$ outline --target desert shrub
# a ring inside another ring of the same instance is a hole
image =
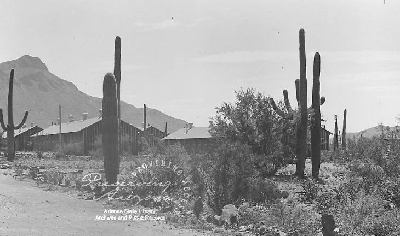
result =
[[[264,178],[254,167],[254,163],[256,158],[252,153],[251,148],[247,145],[239,143],[223,142],[214,151],[207,154],[197,155],[192,155],[187,165],[189,169],[191,180],[195,195],[204,197],[205,201],[214,212],[220,216],[221,210],[226,204],[237,204],[243,200],[254,202],[260,202],[271,201],[276,199],[279,190],[275,182]]]
[[[248,179],[249,187],[248,196],[245,198],[249,201],[258,203],[266,201],[267,202],[271,202],[277,198],[277,194],[279,191],[278,184],[273,181],[268,179],[264,179],[259,177],[253,177]]]
[[[246,199],[249,191],[249,179],[254,176],[255,173],[252,164],[252,154],[249,146],[238,143],[232,144],[234,143],[223,143],[213,152],[204,157],[202,165],[200,165],[206,179],[207,187],[208,204],[219,216],[224,205],[234,203],[243,198]]]
[[[395,140],[391,141],[385,140],[384,135],[380,135],[372,138],[361,138],[357,140],[353,140],[349,146],[348,144],[348,150],[344,154],[344,159],[348,162],[357,160],[363,162],[371,162],[376,165],[381,167],[387,177],[397,177],[400,173],[400,143]],[[390,144],[390,150],[388,153],[388,144]]]
[[[41,150],[37,150],[39,151],[36,151],[36,156],[39,160],[45,158],[43,156],[43,152]]]
[[[270,204],[260,204],[252,205],[248,203],[244,203],[239,206],[239,224],[256,235],[297,235],[317,235],[320,227],[320,215],[310,206],[302,203],[296,202],[290,204],[278,201]],[[281,231],[281,234],[276,233]]]
[[[83,145],[83,143],[81,142],[72,142],[63,145],[61,151],[66,155],[70,155],[79,156],[84,154]]]
[[[400,226],[399,228],[400,220],[400,212],[398,210],[394,211],[384,212],[378,215],[373,215],[367,216],[363,223],[361,227],[361,232],[365,235],[385,236],[390,235],[395,236],[400,235]]]
[[[361,187],[366,193],[370,193],[372,191],[377,187],[381,186],[385,179],[385,173],[382,167],[379,166],[368,160],[361,161],[357,160],[349,164],[348,169],[350,170],[348,178],[351,179],[360,179],[361,181]]]
[[[192,187],[193,193],[195,197],[204,197],[205,196],[206,184],[207,173],[204,172],[202,168],[205,168],[205,163],[201,163],[203,159],[204,161],[205,155],[200,154],[198,155],[192,155],[191,157],[186,164],[192,185]]]
[[[395,205],[397,208],[400,207],[400,178],[394,178],[392,179],[387,179],[380,189],[381,196],[386,200]]]
[[[344,235],[365,235],[369,234],[378,235],[398,235],[398,228],[395,227],[400,223],[398,211],[388,211],[384,209],[385,202],[383,198],[376,194],[366,194],[361,190],[356,196],[355,201],[349,201],[343,204],[339,205],[335,218],[336,224],[340,227],[340,232]]]
[[[228,103],[223,103],[217,110],[214,120],[215,125],[210,130],[211,135],[219,142],[241,143],[248,146],[252,154],[259,157],[254,163],[259,172],[265,177],[275,174],[278,169],[284,167],[294,159],[296,122],[281,118],[274,111],[270,102],[270,98],[263,95],[250,88],[246,90],[236,91],[236,101],[234,104]],[[281,101],[278,106],[283,108],[283,104]]]
[[[322,150],[321,151],[321,163],[326,163],[334,160],[333,159],[331,156],[332,156],[332,151]]]
[[[317,235],[320,227],[320,216],[313,208],[313,207],[306,204],[301,203],[287,204],[279,202],[272,208],[275,216],[275,220],[278,224],[280,229],[284,232],[291,233],[296,233],[299,235]]]
[[[330,213],[334,212],[339,203],[339,200],[335,191],[325,191],[327,192],[322,192],[316,197],[315,202],[318,212],[323,213]]]
[[[312,180],[306,180],[302,182],[301,183],[302,191],[299,192],[300,195],[300,199],[304,202],[312,203],[315,199],[316,200],[321,189],[316,181]]]

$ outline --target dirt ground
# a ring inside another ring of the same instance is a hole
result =
[[[160,236],[179,235],[183,236],[196,235],[213,235],[184,229],[178,229],[163,222],[151,221],[103,221],[95,220],[96,215],[103,215],[104,209],[108,209],[104,203],[87,200],[79,199],[75,196],[57,191],[46,191],[42,188],[37,187],[33,181],[25,180],[17,180],[13,179],[11,170],[0,170],[0,235],[14,236],[19,235],[30,236],[38,235],[42,236],[67,235],[73,235],[98,236],[103,235],[107,236],[116,235],[122,236],[129,235],[141,236],[142,235]]]

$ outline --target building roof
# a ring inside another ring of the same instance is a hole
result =
[[[17,136],[22,134],[29,130],[34,128],[39,126],[32,126],[34,127],[19,128],[21,129],[14,130],[14,137],[18,137]],[[6,131],[2,134],[2,138],[7,138],[7,131]]]
[[[211,134],[209,132],[210,128],[208,127],[192,127],[190,130],[189,128],[187,132],[186,131],[187,129],[185,128],[180,129],[177,131],[170,134],[166,137],[161,140],[174,140],[193,139],[206,139],[211,138]]]
[[[99,121],[101,121],[102,117],[96,117],[90,119],[75,121],[64,123],[61,124],[61,133],[73,133],[78,132],[87,127]],[[38,136],[46,135],[59,134],[59,125],[53,125],[51,126],[46,128],[34,135],[32,135],[33,137]]]
[[[330,134],[334,134],[332,133],[326,129],[324,125],[322,127],[321,125],[321,129],[322,129],[326,132]]]

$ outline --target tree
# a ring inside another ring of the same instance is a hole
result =
[[[214,120],[215,125],[211,128],[211,133],[214,138],[221,143],[226,141],[233,143],[238,142],[250,146],[252,153],[258,158],[255,158],[254,165],[260,172],[264,176],[275,174],[278,169],[285,165],[293,158],[295,142],[294,126],[294,122],[282,118],[275,113],[270,102],[270,98],[257,93],[254,89],[250,88],[245,90],[236,91],[236,104],[224,103],[218,108]],[[283,106],[282,101],[279,106]]]

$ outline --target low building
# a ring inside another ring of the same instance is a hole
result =
[[[325,125],[321,127],[321,150],[329,150],[329,139],[330,141],[329,135],[334,134],[332,133],[327,130],[326,131]]]
[[[149,146],[153,146],[156,145],[157,142],[162,139],[166,136],[165,132],[164,132],[153,126],[148,126],[145,130],[141,129],[142,133],[142,137],[146,140]]]
[[[102,117],[97,117],[86,120],[87,114],[84,114],[82,120],[74,121],[71,116],[69,122],[61,123],[61,135],[62,145],[69,144],[76,144],[81,150],[82,154],[89,155],[89,151],[95,149],[95,142],[101,140],[101,123]],[[34,148],[38,150],[55,150],[59,144],[60,136],[60,125],[55,124],[32,136]],[[129,152],[134,155],[137,155],[139,151],[139,140],[141,136],[141,131],[132,125],[122,120],[121,119],[122,135],[124,140],[129,143]]]
[[[326,130],[325,126],[322,126],[321,129],[321,150],[329,150],[330,140],[329,135],[333,134],[327,130]],[[311,144],[309,141],[307,144],[307,156],[311,156]]]
[[[204,153],[210,150],[214,147],[214,143],[212,142],[211,135],[209,132],[210,128],[208,127],[195,127],[190,123],[188,126],[170,134],[166,137],[161,140],[167,145],[171,145],[180,144],[189,153]]]
[[[14,131],[14,135],[15,151],[32,151],[33,149],[32,141],[31,136],[43,130],[41,127],[31,125],[33,126],[29,127],[26,127],[15,130]],[[2,133],[2,141],[3,145],[1,146],[6,147],[7,145],[7,132]]]

